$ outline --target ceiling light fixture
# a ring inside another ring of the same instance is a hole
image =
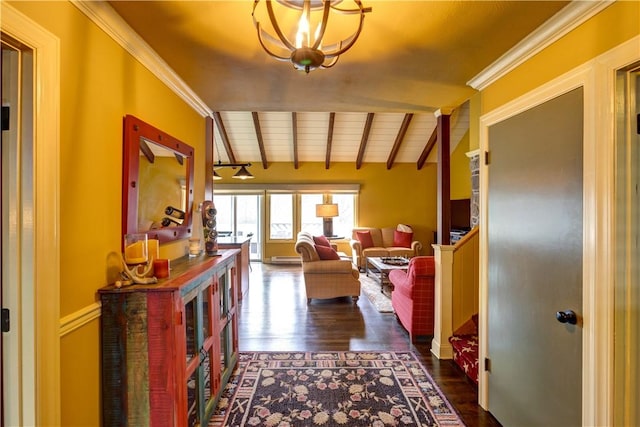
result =
[[[363,6],[361,0],[349,0],[354,2],[357,8],[353,9],[343,9],[336,6],[344,0],[277,0],[278,8],[273,7],[272,0],[264,0],[270,23],[275,36],[269,33],[260,23],[256,15],[256,10],[261,0],[255,0],[252,15],[261,46],[268,54],[278,60],[291,62],[295,68],[307,72],[319,68],[328,68],[335,65],[340,55],[350,49],[358,38],[363,27],[365,13],[370,12],[372,8]],[[359,15],[359,21],[356,31],[344,39],[339,30],[349,24],[342,21],[355,19],[343,17],[350,15]],[[327,28],[330,12],[333,12],[330,32]],[[325,36],[331,40],[331,44],[326,44]],[[288,28],[287,35],[283,32],[282,27]],[[281,16],[276,18],[276,9]]]
[[[233,169],[240,168],[238,172],[233,175],[232,178],[244,180],[249,179],[253,179],[254,177],[246,168],[251,166],[251,163],[223,163],[220,161],[214,164],[213,179],[218,180],[224,179],[216,172],[216,169],[224,168],[229,167]]]

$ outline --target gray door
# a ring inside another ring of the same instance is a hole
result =
[[[488,173],[488,351],[490,361],[489,388],[489,410],[504,426],[572,426],[581,424],[582,358],[582,338],[581,315],[582,300],[583,188],[582,148],[583,140],[583,90],[579,88],[490,127],[489,132],[490,163]],[[578,325],[558,322],[555,313],[572,309],[578,316]]]

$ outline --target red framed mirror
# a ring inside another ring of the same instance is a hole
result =
[[[189,145],[145,122],[128,114],[124,119],[124,139],[123,168],[122,234],[146,233],[150,239],[158,239],[161,243],[186,238],[191,235],[192,219],[194,172],[194,149]]]

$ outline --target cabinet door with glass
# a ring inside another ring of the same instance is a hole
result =
[[[215,274],[197,287],[189,292],[183,297],[184,303],[186,346],[186,370],[185,374],[186,382],[185,387],[187,422],[187,426],[197,426],[202,425],[202,421],[208,419],[214,408],[216,398],[220,389],[221,383],[220,368],[218,360],[219,348],[216,323],[218,307],[215,302],[218,298],[217,280]]]
[[[233,368],[236,364],[238,355],[237,322],[237,284],[236,265],[234,264],[224,270],[220,270],[216,278],[219,290],[218,299],[219,314],[218,321],[218,328],[220,348],[219,353],[220,373],[222,382],[225,383],[231,375]]]

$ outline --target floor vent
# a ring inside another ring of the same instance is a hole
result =
[[[271,257],[271,263],[276,264],[300,264],[302,259],[298,256],[273,256],[275,257]]]

